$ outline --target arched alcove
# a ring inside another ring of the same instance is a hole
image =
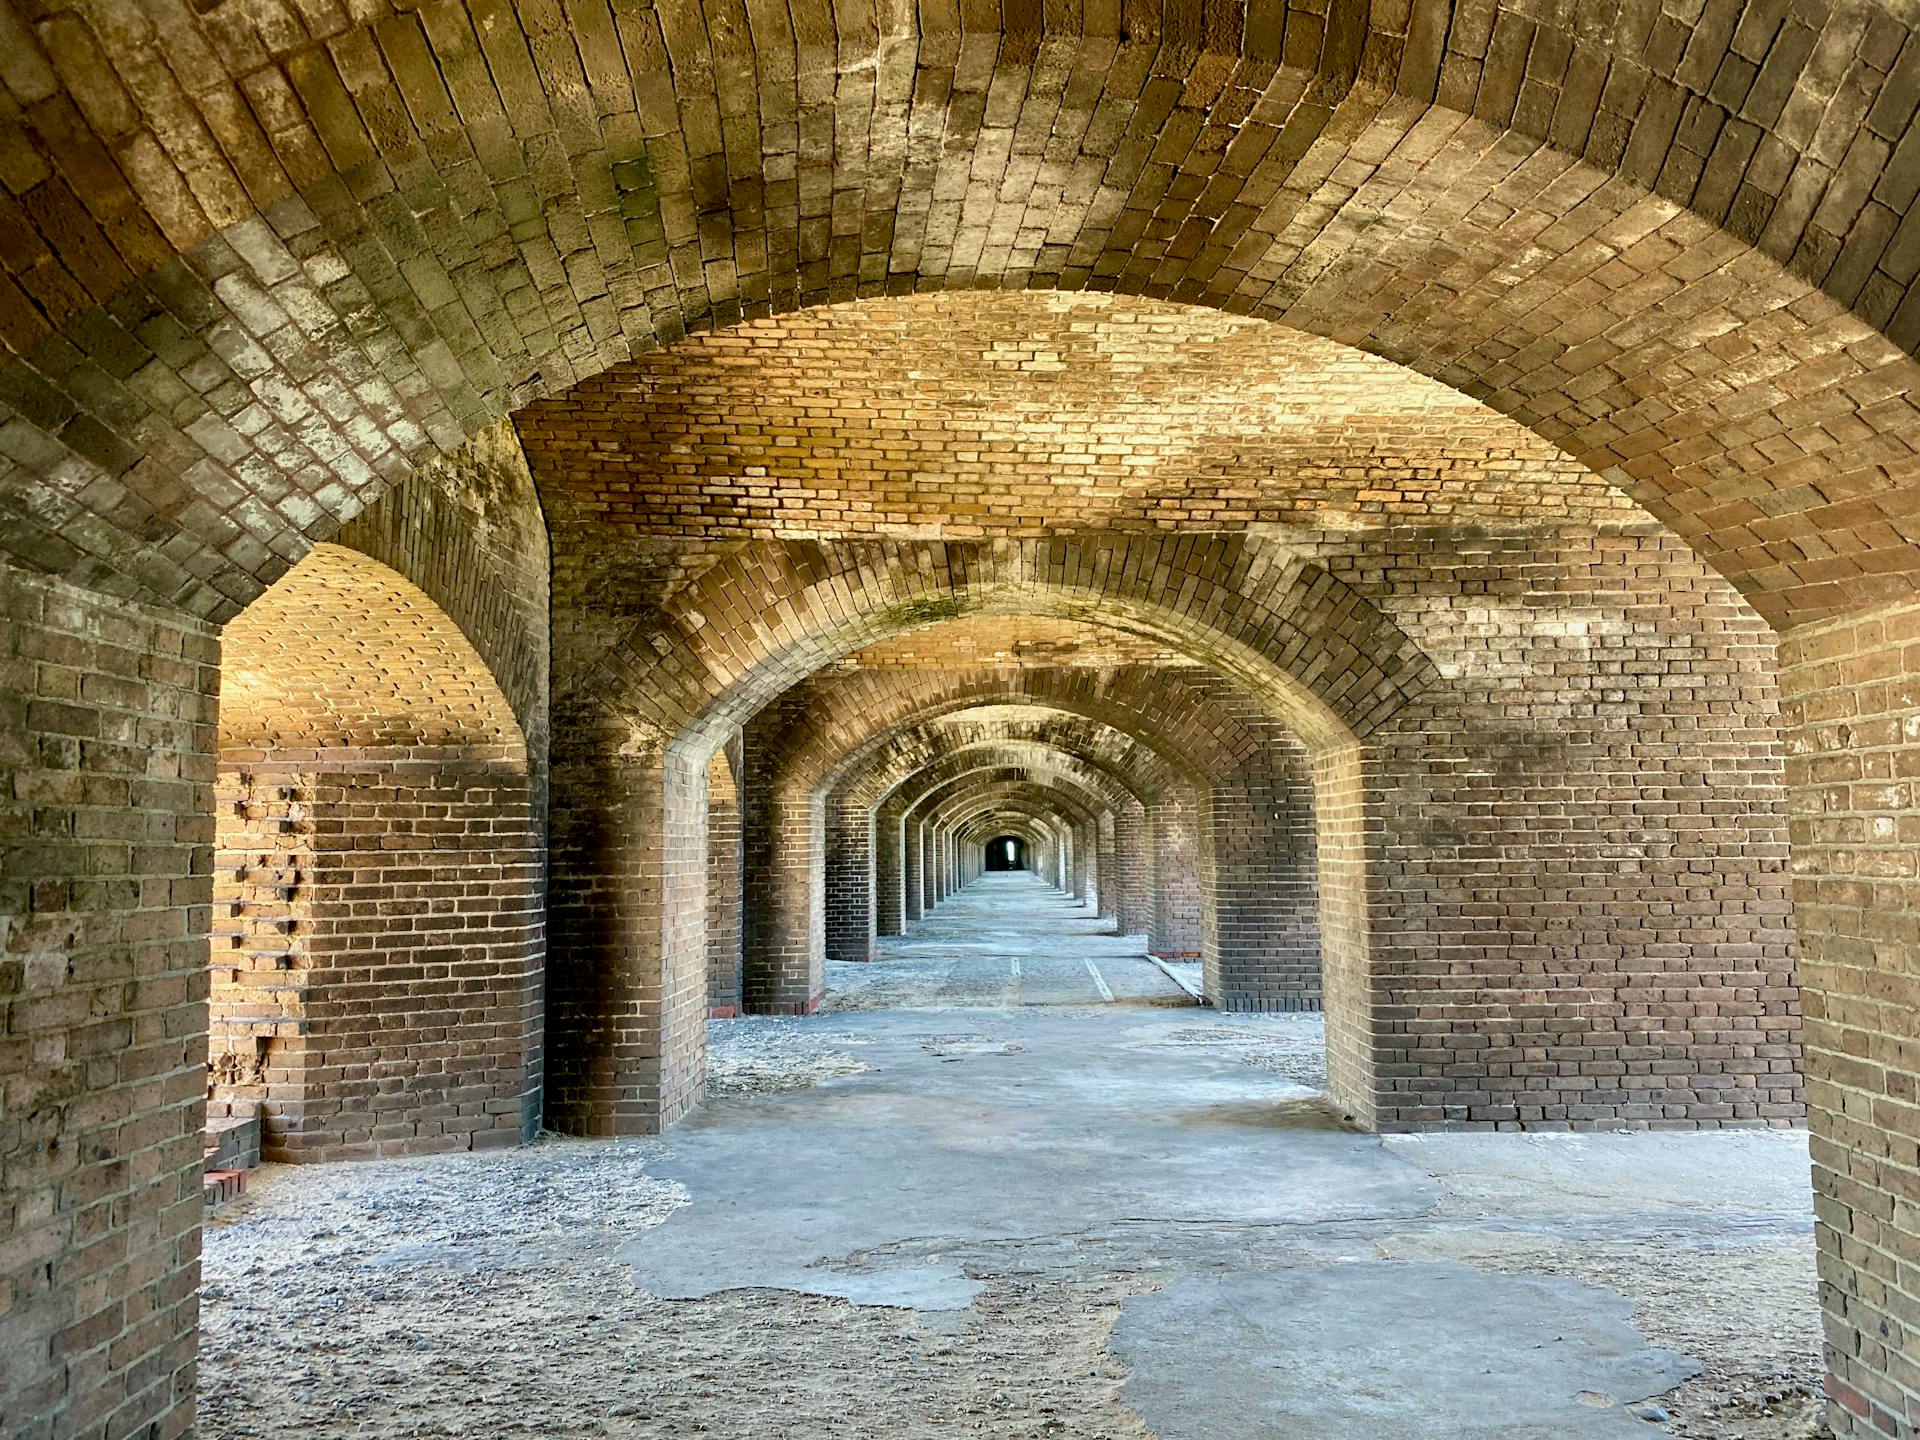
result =
[[[542,866],[525,743],[511,708],[474,648],[432,600],[379,562],[342,547],[320,546],[224,630],[216,801],[210,1102],[216,1113],[258,1107],[268,1158],[318,1160],[518,1144],[538,1127],[541,1082]]]

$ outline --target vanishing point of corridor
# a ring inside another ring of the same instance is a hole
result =
[[[1598,1440],[1656,1433],[1762,1440],[1814,1435],[1817,1328],[1804,1135],[1793,1132],[1371,1136],[1353,1131],[1324,1097],[1322,1024],[1315,1014],[1225,1014],[1193,1004],[1178,961],[1160,965],[1088,906],[1024,871],[979,876],[861,962],[833,963],[822,1015],[712,1022],[710,1102],[666,1138],[588,1141],[549,1136],[521,1151],[272,1168],[209,1221],[202,1423],[208,1440],[352,1436],[865,1437],[979,1436],[1130,1440]]]

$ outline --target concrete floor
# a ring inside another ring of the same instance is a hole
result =
[[[1028,875],[986,876],[866,966],[833,965],[828,1012],[806,1020],[747,1020],[713,1026],[714,1093],[694,1119],[660,1142],[550,1142],[508,1158],[460,1157],[271,1174],[208,1237],[207,1434],[430,1434],[1159,1436],[1161,1440],[1583,1440],[1674,1433],[1747,1439],[1816,1435],[1809,1389],[1818,1345],[1804,1136],[1789,1134],[1373,1137],[1349,1132],[1318,1099],[1319,1029],[1313,1016],[1228,1016],[1195,1007],[1140,949]],[[300,1381],[258,1363],[262,1338],[304,1336]],[[546,1342],[481,1385],[469,1382],[476,1351],[515,1354]],[[465,1362],[455,1374],[421,1360],[451,1351]]]

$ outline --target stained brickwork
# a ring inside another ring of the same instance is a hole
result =
[[[1450,699],[1414,705],[1366,743],[1371,957],[1377,1072],[1387,1077],[1378,1124],[1622,1121],[1651,1124],[1790,1123],[1802,1114],[1797,991],[1772,636],[1727,586],[1671,539],[1634,530],[1342,541],[1351,559],[1331,563],[1409,629],[1450,676]],[[1495,802],[1482,776],[1498,776]]]
[[[1912,555],[1876,491],[1905,479],[1881,468],[1915,422],[1882,415],[1878,459],[1837,455],[1797,400],[1908,373],[1920,312],[1900,223],[1913,198],[1910,25],[1849,7],[1715,12],[1692,21],[1598,0],[1561,13],[1426,1],[1384,11],[1163,6],[1119,16],[937,15],[834,33],[835,70],[816,85],[804,27],[780,16],[543,11],[290,14],[260,25],[237,4],[156,19],[132,5],[39,14],[9,26],[8,285],[1,337],[13,355],[13,490],[73,471],[54,512],[14,506],[13,554],[36,565],[223,615],[374,494],[420,452],[687,332],[853,295],[976,285],[1139,291],[1287,320],[1411,364],[1507,410],[1598,469],[1611,470],[1784,619],[1911,589]],[[1769,419],[1790,450],[1726,495],[1738,451],[1691,443],[1745,413],[1718,374],[1727,347],[1756,358],[1781,395]],[[1827,513],[1776,532],[1777,505],[1804,498]],[[1630,377],[1655,371],[1674,402],[1651,412]],[[1850,536],[1832,555],[1787,548],[1814,529]],[[961,40],[1015,34],[982,66]],[[850,142],[810,148],[815,126]]]
[[[1836,1399],[1840,1433],[1867,1436],[1912,1434],[1920,1424],[1920,1280],[1912,1259],[1920,1242],[1920,1105],[1913,1080],[1920,1024],[1920,869],[1915,862],[1916,695],[1920,695],[1920,614],[1907,605],[1787,638],[1780,650],[1786,709],[1799,740],[1788,759],[1806,1031],[1822,1297],[1828,1316],[1829,1395]]]
[[[708,1004],[710,1016],[723,1018],[740,1012],[743,953],[743,862],[741,812],[734,774],[739,760],[738,744],[717,751],[708,765],[708,896],[707,900]]]
[[[204,1014],[211,877],[213,749],[219,654],[215,634],[197,623],[0,567],[0,702],[7,718],[0,748],[0,899],[0,1216],[8,1239],[0,1251],[0,1413],[53,1435],[182,1436],[192,1418],[205,1076]]]

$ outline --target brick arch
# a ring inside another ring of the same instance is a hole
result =
[[[1125,790],[1119,791],[1120,812],[1109,803],[1116,792],[1088,788],[1080,778],[1062,772],[1055,763],[1030,764],[1030,757],[1015,754],[998,757],[957,757],[952,766],[933,767],[918,778],[905,820],[921,830],[920,864],[932,883],[923,882],[922,908],[930,908],[961,882],[960,856],[953,844],[955,808],[991,789],[1000,794],[1009,786],[1046,788],[1068,813],[1054,816],[1064,871],[1057,877],[1062,888],[1088,899],[1098,901],[1099,877],[1089,867],[1088,856],[1097,854],[1104,835],[1107,849],[1113,849],[1115,815],[1125,812]]]
[[[10,152],[6,308],[9,473],[0,480],[16,556],[38,571],[223,619],[421,452],[635,345],[756,309],[874,289],[993,280],[1143,289],[1281,316],[1482,384],[1550,431],[1567,427],[1658,502],[1698,516],[1702,545],[1784,627],[1842,614],[1859,624],[1804,637],[1803,653],[1847,659],[1841,694],[1900,666],[1906,619],[1858,613],[1869,600],[1912,593],[1907,545],[1913,284],[1902,236],[1911,202],[1911,26],[1883,7],[1710,13],[1698,26],[1651,8],[1578,5],[1561,20],[1519,7],[1424,4],[1370,18],[1171,7],[1103,24],[1031,9],[903,34],[863,23],[833,42],[846,59],[829,94],[783,14],[702,27],[685,12],[570,37],[476,28],[458,10],[367,25],[340,7],[268,34],[220,5],[156,27],[125,6],[110,34],[63,10],[9,28],[9,89],[25,144]],[[1853,972],[1835,1014],[1858,1008],[1886,960],[1856,891],[1887,912],[1911,900],[1867,862],[1821,850],[1811,863],[1831,875],[1834,968]],[[857,184],[757,182],[800,158],[777,142],[840,111],[875,118]],[[585,142],[586,199],[528,193],[569,115],[609,117]],[[1072,177],[1056,198],[1021,135],[1071,146]],[[1861,758],[1817,728],[1833,708],[1808,680],[1808,752]],[[1911,1337],[1854,1299],[1861,1354]],[[733,179],[727,147],[739,141],[751,203],[712,235]],[[1419,223],[1414,263],[1378,248],[1382,217]],[[1913,1403],[1866,1363],[1861,1413]],[[1860,1114],[1892,1104],[1897,1066],[1847,1101]],[[1077,79],[1073,103],[1028,80],[1044,60]],[[830,223],[828,195],[873,197],[852,230]],[[916,96],[959,93],[958,121],[916,110]],[[983,101],[997,78],[1021,109],[990,115]],[[1880,1033],[1891,1044],[1913,1033],[1910,1006]],[[893,176],[934,178],[903,207]],[[971,173],[1000,152],[1012,176]],[[497,188],[481,153],[506,156]],[[547,218],[515,235],[509,214]]]
[[[226,628],[216,788],[209,1103],[216,1114],[259,1110],[265,1154],[283,1160],[330,1159],[517,1144],[539,1124],[543,871],[529,757],[513,709],[472,644],[441,608],[392,570],[359,552],[323,544]]]
[[[1002,715],[996,707],[974,707],[889,733],[886,745],[865,751],[824,781],[836,798],[869,808],[892,800],[909,779],[952,757],[995,747],[1011,750],[1054,751],[1099,770],[1138,803],[1185,778],[1124,733],[1068,712]]]
[[[868,784],[859,775],[897,777],[969,738],[984,718],[1001,737],[1027,708],[1041,713],[1017,722],[1027,734],[1066,724],[1083,754],[1090,744],[1130,752],[1126,765],[1139,775],[1135,791],[1156,796],[1177,783],[1218,800],[1221,825],[1230,823],[1227,806],[1247,815],[1260,806],[1233,781],[1277,764],[1295,769],[1302,802],[1296,828],[1311,828],[1310,784],[1298,743],[1230,686],[1198,671],[1173,676],[1140,668],[1100,671],[1046,667],[1012,674],[988,671],[926,678],[907,672],[822,674],[795,688],[753,721],[754,745],[768,778],[767,834],[779,836],[765,856],[769,875],[751,949],[780,983],[761,986],[759,1000],[782,1010],[808,1007],[821,991],[824,959],[866,958],[881,934],[895,933],[912,913],[908,895],[896,888],[894,850],[905,838],[877,840],[880,826],[891,832],[905,821],[881,790],[893,780]],[[1103,894],[1103,907],[1129,931],[1148,930],[1158,908],[1151,876],[1141,875],[1126,895]],[[1191,801],[1173,808],[1149,798],[1155,826],[1190,827]],[[1294,873],[1280,884],[1312,885],[1310,846]],[[1200,940],[1167,937],[1168,951],[1200,953]]]
[[[1133,853],[1123,862],[1120,853],[1123,828],[1133,831],[1131,848],[1138,849],[1149,804],[1123,774],[1098,758],[1082,755],[1058,741],[1048,745],[1018,743],[984,744],[958,749],[913,777],[923,801],[943,790],[943,777],[951,777],[954,801],[977,792],[982,774],[1016,775],[1071,799],[1081,808],[1081,829],[1076,831],[1075,890],[1103,916],[1117,917],[1123,907],[1133,911],[1150,906],[1152,897],[1130,894],[1123,899],[1119,891],[1127,880],[1139,881],[1143,857]],[[943,812],[935,822],[956,835],[962,820]]]
[[[377,560],[339,546],[322,545],[224,629],[220,734],[222,755],[268,750],[279,756],[347,747],[363,750],[459,747],[507,765],[526,765],[526,742],[512,707],[472,644],[445,612],[416,587]]]
[[[749,869],[753,877],[743,994],[749,1008],[801,1014],[813,1009],[823,994],[827,959],[869,959],[877,933],[873,903],[880,849],[876,844],[874,808],[882,795],[844,795],[840,783],[794,776],[774,757],[766,760],[765,802],[753,812]],[[892,787],[916,771],[942,764],[956,750],[971,754],[984,742],[1011,748],[1016,731],[1040,736],[1048,727],[1029,718],[1022,723],[1002,717],[992,721],[955,721],[891,730],[882,746],[864,747],[856,758],[868,767],[875,791]],[[1110,730],[1103,747],[1100,735],[1077,730],[1053,734],[1028,749],[1073,756],[1071,764],[1100,767],[1104,785],[1127,787],[1120,772],[1134,743]],[[748,740],[753,747],[763,733],[784,734],[793,728],[783,710],[757,719]]]
[[[1101,812],[1097,796],[1081,791],[1071,780],[1021,767],[1004,767],[955,780],[951,793],[940,801],[932,822],[951,848],[942,857],[950,887],[957,888],[972,878],[966,873],[965,856],[957,844],[959,832],[967,823],[984,816],[1024,814],[1038,821],[1050,821],[1057,827],[1064,864],[1061,888],[1083,901],[1092,899],[1098,885],[1096,851]]]
[[[1829,454],[1800,401],[1816,393],[1860,416],[1881,456],[1904,454],[1906,422],[1880,429],[1875,397],[1906,392],[1920,311],[1899,230],[1914,195],[1901,142],[1913,125],[1906,22],[1829,6],[1734,28],[1585,4],[1563,18],[1514,2],[1468,13],[1433,0],[1403,12],[1200,12],[1176,3],[1108,25],[1077,16],[983,15],[995,58],[984,73],[963,36],[939,21],[836,35],[835,53],[871,57],[833,98],[802,93],[803,50],[785,17],[645,16],[580,37],[549,33],[537,12],[480,27],[458,8],[263,32],[203,16],[103,33],[67,14],[13,31],[21,137],[3,339],[32,374],[15,376],[14,492],[58,476],[35,511],[15,503],[18,555],[40,568],[221,618],[429,450],[655,345],[766,312],[896,290],[969,287],[1119,289],[1269,316],[1383,353],[1483,395],[1643,491],[1783,623],[1913,589],[1897,514],[1859,500],[1908,481]],[[1669,361],[1686,378],[1721,369],[1728,349],[1773,389],[1782,458],[1744,496],[1725,498],[1752,415],[1697,392],[1656,416],[1633,377]],[[784,145],[799,111],[852,115],[933,148],[856,145],[822,168]],[[993,187],[970,175],[975,147],[1014,156],[1018,135],[1056,135],[1075,177],[1057,188],[1024,162]],[[571,155],[573,184],[542,196],[546,225],[521,225],[542,146]],[[801,198],[815,186],[877,207],[841,239]],[[775,181],[739,212],[722,151],[749,173],[805,165],[808,182]],[[1775,532],[1816,474],[1836,512]],[[995,83],[1025,97],[1018,118],[986,115],[977,103]],[[1786,552],[1814,530],[1853,537],[1841,553]],[[1033,68],[1067,63],[1082,82],[1066,102]],[[1648,243],[1704,251],[1666,269]],[[1859,115],[1864,139],[1841,154],[1833,138]],[[1160,144],[1118,144],[1130,119]],[[1715,478],[1694,475],[1708,433]],[[229,406],[223,381],[262,402]]]
[[[779,763],[801,782],[832,787],[843,782],[842,776],[899,733],[988,707],[1027,707],[1080,718],[1127,737],[1169,769],[1198,784],[1206,775],[1230,770],[1255,755],[1261,740],[1258,712],[1236,689],[1192,683],[1199,677],[1133,667],[1111,670],[1052,667],[1010,673],[987,669],[919,675],[911,671],[811,677],[781,702],[789,743],[779,751]]]
[[[939,727],[930,747],[890,747],[883,754],[867,756],[861,772],[827,795],[824,864],[824,953],[829,960],[865,960],[882,935],[898,935],[908,921],[908,894],[918,880],[923,845],[917,832],[908,844],[908,813],[934,783],[984,764],[1020,762],[1041,768],[1064,761],[1097,785],[1114,819],[1107,837],[1113,865],[1102,886],[1102,905],[1108,914],[1138,916],[1150,906],[1146,868],[1146,816],[1166,786],[1184,783],[1150,755],[1147,767],[1126,738],[1084,722],[1064,729],[1058,720],[1023,719]],[[925,891],[911,910],[918,917]]]
[[[932,776],[955,755],[967,755],[1009,739],[1044,742],[1108,766],[1130,795],[1120,803],[1116,844],[1124,874],[1113,902],[1122,933],[1150,930],[1159,903],[1158,890],[1193,888],[1190,874],[1155,876],[1153,863],[1157,831],[1182,829],[1181,853],[1194,854],[1195,788],[1207,784],[1207,774],[1174,764],[1135,735],[1106,723],[1126,716],[1093,706],[1091,714],[1071,703],[1079,686],[1022,688],[1004,719],[1002,696],[989,688],[976,699],[957,702],[945,695],[906,729],[885,729],[881,744],[857,746],[814,787],[828,792],[828,832],[855,850],[871,846],[872,869],[841,882],[840,921],[828,918],[828,942],[840,959],[859,954],[881,935],[898,933],[921,914],[925,899],[908,881],[924,845],[915,811]],[[1026,713],[1040,694],[1066,694],[1069,702],[1049,701],[1036,716]],[[1166,898],[1166,916],[1190,907],[1197,918],[1199,902]],[[1166,949],[1197,949],[1198,940],[1168,940]],[[922,750],[913,740],[919,731],[930,731],[933,744]],[[1160,692],[1172,702],[1183,692]],[[1197,707],[1206,697],[1189,692]]]
[[[1163,808],[1163,795],[1173,787],[1190,788],[1189,780],[1123,734],[1065,711],[1041,716],[916,727],[936,730],[936,746],[927,751],[890,745],[880,754],[865,757],[858,774],[849,774],[828,796],[827,831],[837,842],[830,854],[864,852],[862,861],[828,875],[829,902],[826,935],[829,957],[848,958],[871,952],[880,935],[902,933],[909,918],[907,871],[921,846],[907,837],[908,816],[926,785],[947,768],[984,755],[1023,757],[1055,751],[1099,770],[1117,790],[1107,795],[1113,818],[1100,894],[1101,913],[1114,916],[1123,932],[1141,928],[1153,905],[1148,818]],[[992,717],[992,709],[954,712],[967,717]]]
[[[1110,628],[1162,641],[1241,684],[1311,745],[1346,745],[1385,721],[1436,679],[1431,663],[1388,617],[1343,582],[1278,546],[1250,536],[1078,535],[977,544],[946,542],[756,544],[723,556],[597,661],[590,704],[604,705],[628,727],[627,749],[661,748],[677,739],[706,751],[778,694],[823,664],[882,638],[971,615],[1093,615]]]

